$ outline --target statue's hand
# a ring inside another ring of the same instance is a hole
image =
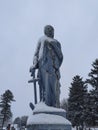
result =
[[[31,66],[29,70],[29,72],[32,72],[32,69],[35,67]]]
[[[34,76],[35,72],[35,70],[34,66],[31,66],[29,71],[31,72],[31,76]]]

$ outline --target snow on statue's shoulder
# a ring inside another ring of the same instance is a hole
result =
[[[58,108],[48,106],[43,102],[41,102],[37,104],[36,103],[35,108],[33,112],[66,112],[64,109]]]
[[[42,36],[39,40],[39,42],[43,43],[47,40],[49,42],[56,42],[58,40],[56,40],[45,35],[46,36]]]

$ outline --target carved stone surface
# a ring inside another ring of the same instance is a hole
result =
[[[66,111],[64,109],[52,107],[46,105],[45,103],[41,102],[36,105],[35,106],[34,110],[33,111],[34,116],[35,114],[39,114],[43,113],[48,114],[58,115],[63,117],[66,118]]]
[[[34,69],[38,69],[38,75],[39,81],[38,79],[40,94],[40,101],[43,101],[49,106],[59,107],[60,103],[59,101],[60,91],[60,81],[59,83],[60,78],[60,74],[59,69],[62,63],[63,59],[62,51],[61,50],[61,46],[59,42],[55,39],[54,38],[54,28],[52,26],[48,25],[44,27],[44,34],[46,34],[42,37],[41,37],[39,41],[34,55],[33,66],[31,69],[32,77],[34,73]]]
[[[71,126],[69,125],[59,125],[51,124],[53,125],[49,124],[40,124],[38,125],[34,125],[28,126],[28,130],[71,130]]]
[[[71,124],[66,118],[66,114],[65,116],[63,115],[67,112],[63,109],[52,107],[50,107],[43,103],[38,103],[40,104],[35,105],[35,107],[33,111],[33,114],[30,116],[29,117],[27,123],[27,130],[71,130]]]

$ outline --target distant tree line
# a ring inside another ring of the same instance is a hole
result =
[[[21,117],[16,117],[13,122],[13,124],[18,124],[16,125],[20,128],[24,126],[25,128],[27,124],[27,122],[28,116],[25,115]]]
[[[77,130],[79,128],[83,129],[84,127],[97,126],[98,126],[98,59],[96,59],[92,64],[92,69],[90,71],[88,75],[88,80],[87,78],[84,82],[82,77],[78,75],[74,76],[72,80],[69,92],[69,98],[67,100],[63,99],[61,103],[61,107],[65,109],[67,113],[67,118],[71,121],[72,125],[72,126],[76,126]],[[88,86],[91,85],[92,87],[92,89],[90,90],[88,90]]]

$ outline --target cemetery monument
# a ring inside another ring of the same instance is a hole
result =
[[[54,38],[54,28],[50,25],[46,25],[44,28],[44,36],[39,39],[37,47],[34,55],[33,64],[30,68],[30,71],[32,79],[27,82],[35,84],[34,85],[34,93],[35,105],[32,103],[30,103],[30,106],[33,111],[33,114],[28,118],[27,125],[27,129],[30,130],[71,130],[71,124],[66,118],[66,111],[60,108],[60,86],[60,67],[62,63],[63,59],[63,56],[61,48],[61,44],[55,39]],[[38,83],[39,89],[39,97],[40,102],[38,104],[37,99],[37,88],[36,83]],[[37,75],[36,73],[37,70]]]

